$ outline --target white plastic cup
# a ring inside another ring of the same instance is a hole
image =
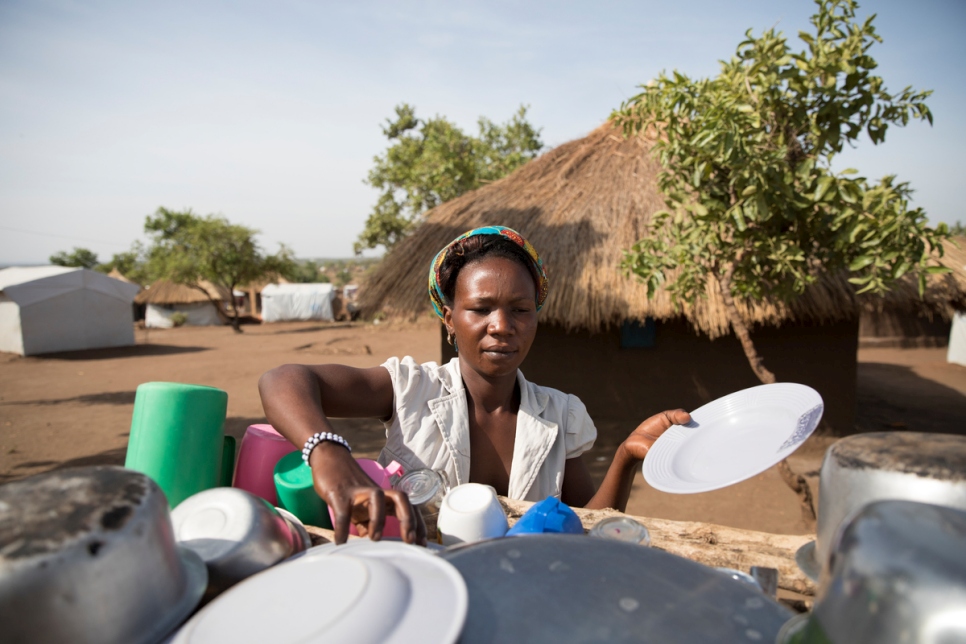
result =
[[[437,526],[441,545],[448,546],[504,536],[509,528],[506,516],[494,490],[491,486],[474,483],[467,483],[451,489],[444,498],[440,507]]]

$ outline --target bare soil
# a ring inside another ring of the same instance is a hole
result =
[[[289,362],[311,363],[335,361],[359,367],[376,366],[392,355],[411,355],[418,361],[439,360],[439,335],[435,321],[409,325],[292,323],[245,327],[240,335],[225,327],[192,327],[164,330],[137,330],[137,346],[26,357],[0,353],[0,483],[59,468],[95,464],[123,464],[137,385],[151,381],[171,381],[212,385],[229,393],[227,432],[240,439],[249,424],[265,422],[256,384],[260,375],[272,367]],[[900,430],[966,433],[966,368],[945,363],[945,349],[860,349],[857,431]],[[806,534],[811,528],[802,520],[798,501],[773,468],[747,481],[712,493],[673,496],[650,489],[638,472],[627,512],[634,515],[707,522],[780,534]],[[382,425],[376,421],[335,420],[339,430],[352,442],[356,455],[375,457],[385,440]],[[599,424],[599,441],[585,457],[599,481],[619,443],[633,427]],[[816,494],[822,455],[833,437],[815,435],[789,460],[794,470],[805,475]]]

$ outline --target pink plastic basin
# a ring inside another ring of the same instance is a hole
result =
[[[248,426],[241,442],[233,486],[247,491],[266,500],[274,506],[278,505],[274,479],[274,467],[282,457],[296,449],[289,441],[276,432],[272,426],[267,424],[257,424]]]

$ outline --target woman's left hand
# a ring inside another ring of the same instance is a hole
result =
[[[628,437],[624,442],[621,447],[630,457],[638,461],[643,460],[654,443],[663,433],[673,425],[682,425],[691,421],[691,415],[683,409],[676,409],[662,412],[651,417],[642,422]]]

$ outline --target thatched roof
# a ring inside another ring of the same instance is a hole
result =
[[[465,230],[488,224],[502,224],[515,229],[531,240],[544,259],[551,282],[550,295],[540,315],[541,322],[561,324],[564,328],[597,331],[629,319],[686,317],[695,328],[714,337],[727,333],[729,326],[716,282],[709,283],[707,298],[676,312],[667,293],[660,291],[649,301],[645,285],[618,270],[623,251],[639,240],[652,213],[665,207],[656,179],[661,166],[650,152],[650,143],[641,137],[627,139],[608,122],[585,137],[556,147],[502,179],[434,208],[412,235],[398,244],[375,269],[360,295],[364,310],[371,314],[379,310],[407,317],[421,316],[429,307],[426,286],[429,263],[438,250]],[[957,273],[934,278],[923,302],[913,281],[905,282],[884,298],[858,299],[844,276],[825,276],[792,305],[739,301],[740,313],[752,324],[776,325],[793,320],[824,322],[854,318],[862,306],[890,310],[928,311],[948,317],[954,308],[966,308],[966,251],[949,246],[944,262]]]
[[[122,281],[126,283],[130,283],[134,284],[134,282],[121,273],[116,267],[113,267],[111,271],[106,276]]]
[[[135,303],[142,304],[172,305],[208,302],[210,301],[199,289],[179,284],[166,280],[158,280],[138,294],[135,299]],[[215,301],[231,301],[227,290],[208,282],[202,282],[201,286],[208,292]]]

